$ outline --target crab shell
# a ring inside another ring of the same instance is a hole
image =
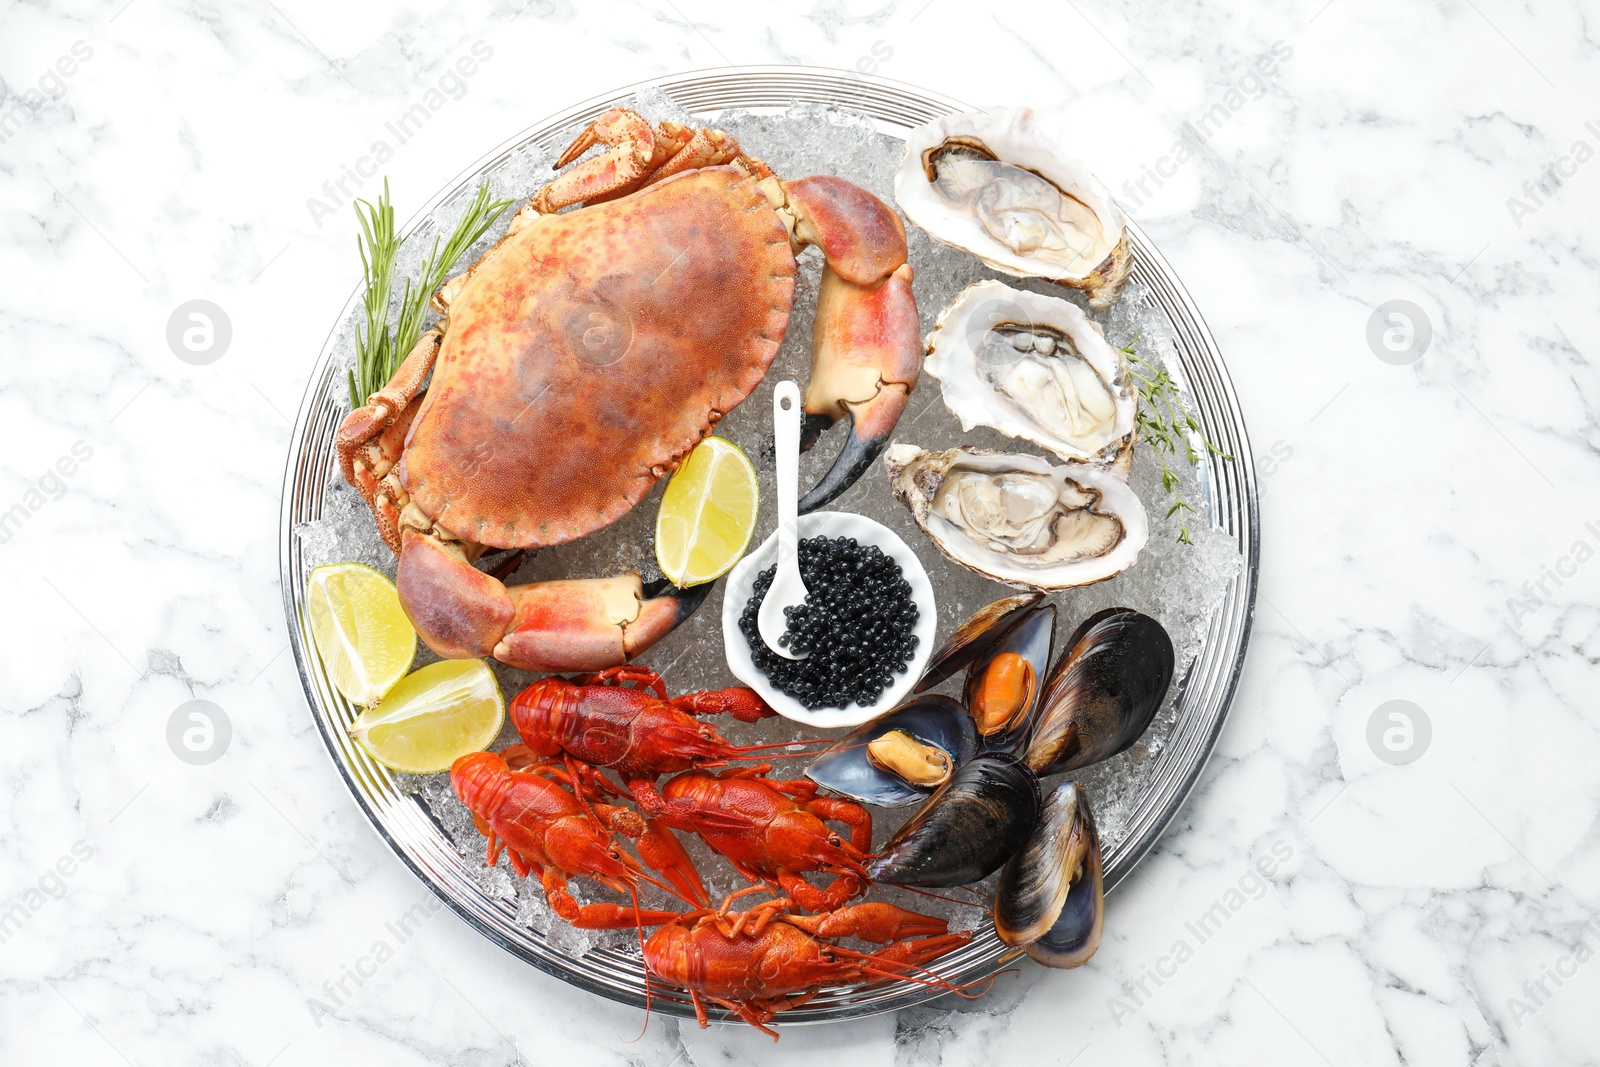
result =
[[[751,176],[727,165],[678,174],[632,196],[568,213],[536,216],[491,251],[450,297],[448,326],[430,386],[405,445],[402,477],[414,503],[457,538],[499,548],[531,548],[564,543],[603,527],[624,515],[762,380],[786,333],[797,267],[784,226]]]

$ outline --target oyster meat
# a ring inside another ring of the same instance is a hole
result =
[[[933,452],[897,443],[885,455],[893,492],[940,551],[959,565],[1015,587],[1047,591],[1088,585],[1111,577],[1132,565],[1148,538],[1148,518],[1136,494],[1114,470],[1101,464],[1070,463],[1059,467],[1040,457],[967,448]]]
[[[1088,292],[1093,307],[1104,308],[1114,301],[1129,274],[1130,258],[1124,221],[1103,184],[1085,166],[1044,137],[1030,107],[1012,110],[951,114],[911,131],[895,181],[895,198],[908,217],[940,241],[971,252],[992,268],[1019,277],[1040,277]]]
[[[1111,459],[1132,444],[1137,404],[1125,356],[1113,348],[1081,309],[1065,300],[1009,287],[995,280],[970,285],[940,316],[929,339],[925,370],[940,381],[944,403],[968,432],[980,424],[1032,442],[1067,460]]]

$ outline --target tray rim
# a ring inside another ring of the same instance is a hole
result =
[[[1252,447],[1230,374],[1208,325],[1172,266],[1130,217],[1126,226],[1137,249],[1136,262],[1170,283],[1172,302],[1196,331],[1194,337],[1214,381],[1185,381],[1192,395],[1215,393],[1229,418],[1234,461],[1219,473],[1237,484],[1241,507],[1232,516],[1243,524],[1232,532],[1239,541],[1245,563],[1213,615],[1209,647],[1226,613],[1235,648],[1221,681],[1212,685],[1217,709],[1158,818],[1135,820],[1104,875],[1108,893],[1141,862],[1181,812],[1204,771],[1231,712],[1253,629],[1259,577],[1259,509]],[[645,991],[621,991],[581,969],[583,962],[551,949],[551,958],[533,953],[503,935],[402,845],[340,753],[324,709],[319,706],[308,650],[310,639],[294,593],[298,559],[294,506],[306,435],[341,329],[362,297],[359,283],[335,318],[312,368],[293,424],[280,501],[280,585],[293,655],[303,694],[326,753],[373,831],[416,878],[468,925],[512,955],[569,984],[614,1001],[644,1007]],[[560,130],[647,90],[662,90],[699,113],[714,114],[729,107],[757,111],[781,109],[785,104],[726,104],[719,108],[692,108],[695,91],[755,89],[750,80],[773,82],[767,91],[782,94],[785,78],[801,83],[843,82],[879,96],[892,94],[921,106],[956,111],[973,109],[955,98],[908,83],[837,68],[796,65],[749,65],[704,68],[644,79],[592,97],[522,129],[462,170],[407,219],[400,232],[408,236],[444,203],[490,167],[543,132]],[[794,1026],[865,1017],[924,1003],[947,994],[908,983],[892,983],[876,989],[861,1003],[782,1013],[776,1024]],[[651,1010],[681,1018],[694,1018],[693,1008],[652,987]],[[951,976],[967,982],[999,969],[1010,957],[998,952],[982,967]],[[1216,516],[1218,471],[1208,458],[1207,503]],[[878,127],[897,132],[896,122],[869,111]],[[877,100],[827,102],[862,110]],[[737,1017],[713,1009],[713,1021],[738,1022]],[[1194,680],[1192,674],[1182,679],[1184,701]],[[319,507],[324,484],[310,483]],[[1169,744],[1157,758],[1165,759],[1173,747]]]

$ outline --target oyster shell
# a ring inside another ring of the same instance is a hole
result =
[[[886,454],[892,489],[939,550],[956,563],[1008,585],[1046,591],[1082,586],[1110,578],[1133,564],[1148,538],[1148,518],[1136,494],[1115,471],[1101,464],[1070,463],[1059,467],[1040,457],[967,448],[933,452],[897,443]]]
[[[940,241],[971,252],[992,268],[1019,277],[1040,277],[1088,292],[1092,307],[1105,308],[1114,301],[1128,275],[1131,260],[1123,218],[1102,183],[1081,163],[1043,136],[1030,107],[1012,110],[953,114],[932,121],[910,132],[895,182],[895,198],[908,217]]]
[[[970,285],[940,316],[929,339],[925,371],[940,381],[944,403],[968,432],[980,424],[1032,442],[1067,460],[1109,459],[1132,443],[1137,403],[1125,356],[1111,347],[1081,309],[1065,300],[1009,287],[995,280]]]

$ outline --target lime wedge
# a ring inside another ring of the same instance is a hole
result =
[[[755,527],[759,497],[756,472],[746,455],[735,445],[723,438],[709,437],[699,443],[667,484],[657,516],[655,539],[658,564],[667,578],[682,589],[714,580],[730,570],[743,555]]]
[[[416,633],[401,606],[395,585],[374,568],[355,563],[338,563],[316,567],[307,578],[307,598],[311,633],[320,657],[336,687],[353,703],[367,707],[376,704],[408,671],[416,654]]]
[[[449,660],[430,664],[410,674],[391,690],[380,706],[367,709],[352,724],[348,732],[371,756],[392,769],[422,774],[446,771],[458,757],[486,748],[496,738],[503,724],[505,701],[492,669],[482,660]]]

